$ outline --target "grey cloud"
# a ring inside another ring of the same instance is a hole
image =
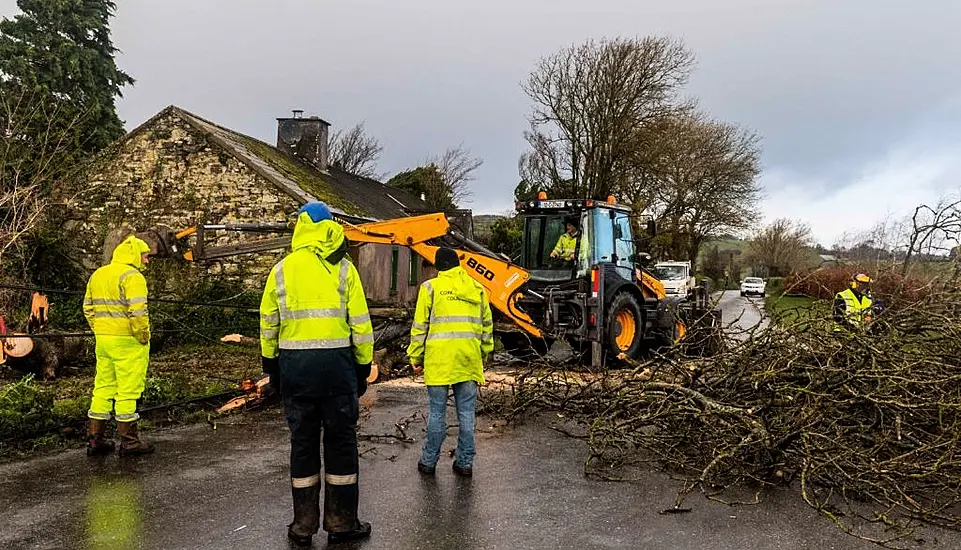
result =
[[[908,130],[920,128],[942,140],[959,140],[958,110],[946,103],[961,92],[961,72],[956,68],[961,46],[955,27],[961,16],[961,4],[946,0],[924,2],[796,0],[696,0],[674,3],[627,0],[493,0],[481,3],[444,0],[307,2],[302,0],[175,0],[140,2],[122,1],[113,28],[122,66],[139,80],[120,104],[120,113],[130,128],[172,102],[227,126],[270,141],[275,134],[273,118],[300,107],[341,127],[360,121],[386,145],[380,170],[394,172],[416,164],[430,154],[461,143],[485,160],[475,185],[473,207],[480,211],[507,207],[517,178],[516,160],[525,147],[521,136],[529,104],[519,85],[538,58],[572,43],[603,36],[665,34],[682,37],[700,60],[689,89],[714,116],[753,128],[764,138],[766,167],[792,172],[823,187],[842,181],[904,139]],[[0,0],[0,13],[12,14],[13,0]]]

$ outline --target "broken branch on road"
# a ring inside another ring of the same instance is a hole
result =
[[[565,433],[585,433],[589,449],[584,473],[604,479],[626,479],[623,469],[653,461],[713,499],[730,489],[783,485],[798,479],[804,500],[847,532],[889,546],[898,546],[919,522],[961,530],[961,291],[948,285],[912,301],[892,297],[888,308],[867,333],[835,332],[829,319],[806,319],[803,324],[774,324],[708,359],[687,357],[682,346],[668,355],[629,365],[631,369],[597,374],[571,371],[571,367],[540,361],[517,373],[507,390],[488,397],[487,409],[512,420],[539,411],[557,411],[584,430],[559,429]],[[880,530],[855,528],[856,512],[843,516],[836,511],[845,504],[877,510],[860,518]]]

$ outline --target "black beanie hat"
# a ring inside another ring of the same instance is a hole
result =
[[[442,247],[437,250],[435,258],[435,266],[440,271],[445,271],[453,268],[459,266],[459,259],[457,254],[452,248]]]

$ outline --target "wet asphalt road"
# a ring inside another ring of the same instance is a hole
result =
[[[722,321],[729,335],[737,339],[746,339],[751,333],[762,330],[767,326],[768,320],[764,312],[764,299],[759,297],[741,297],[739,291],[733,290],[727,290],[716,295],[717,305],[722,311]]]
[[[341,547],[373,549],[574,548],[738,549],[755,548],[802,549],[873,548],[841,532],[806,506],[792,488],[770,492],[760,506],[729,507],[695,495],[684,501],[691,513],[659,515],[658,511],[671,507],[680,484],[657,472],[639,472],[640,481],[625,483],[600,482],[582,476],[585,444],[547,428],[561,419],[554,416],[532,419],[517,427],[496,427],[486,417],[478,420],[478,455],[473,480],[454,477],[445,458],[435,478],[423,478],[414,470],[425,426],[421,418],[406,430],[418,441],[412,445],[388,440],[361,443],[361,514],[373,524],[373,538]],[[115,457],[91,459],[78,449],[43,458],[0,466],[0,509],[3,513],[0,548],[63,549],[89,548],[210,549],[286,548],[285,527],[291,518],[287,458],[287,433],[279,409],[233,417],[215,427],[200,425],[150,433],[159,450],[155,456],[120,461]],[[375,385],[363,400],[373,406],[359,428],[362,434],[394,434],[393,424],[404,417],[419,416],[426,398],[422,388],[405,380]],[[961,548],[961,540],[955,535],[935,547]],[[325,537],[315,537],[314,548],[324,548]]]

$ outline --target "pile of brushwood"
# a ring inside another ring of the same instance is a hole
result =
[[[487,408],[510,418],[537,411],[561,411],[577,425],[564,429],[571,435],[584,438],[590,444],[585,474],[613,480],[628,478],[629,467],[651,462],[686,480],[678,499],[697,488],[710,497],[723,500],[735,488],[758,489],[785,484],[797,485],[804,500],[849,533],[896,547],[921,523],[956,529],[961,525],[961,290],[945,285],[910,301],[890,295],[887,308],[866,332],[835,332],[829,319],[808,319],[796,325],[774,323],[708,358],[686,357],[683,348],[619,372],[579,373],[543,362],[517,374],[508,391],[489,395]]]

